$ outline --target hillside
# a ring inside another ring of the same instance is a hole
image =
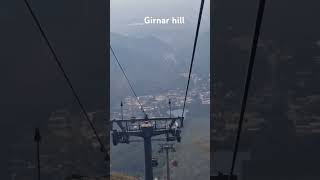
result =
[[[135,177],[129,176],[119,173],[113,173],[112,175],[111,173],[111,177],[110,180],[139,180],[139,179]]]
[[[169,44],[155,36],[151,35],[147,35],[143,37],[128,36],[116,33],[111,33],[111,44],[118,58],[134,87],[136,92],[140,95],[161,93],[170,89],[181,88],[185,86],[185,79],[179,74],[186,73],[189,69],[192,52],[192,42],[187,43],[175,42],[176,46]],[[124,77],[117,63],[112,54],[110,54],[110,68],[111,100],[111,104],[115,103],[119,104],[119,99],[131,94],[130,90]],[[202,75],[207,76],[209,72],[208,66],[210,62],[209,56],[210,54],[209,49],[210,45],[209,41],[210,37],[209,32],[200,34],[199,38],[199,42],[195,59],[195,66],[193,72]],[[194,37],[193,33],[189,36]]]

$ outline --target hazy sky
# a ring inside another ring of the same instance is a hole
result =
[[[145,16],[149,16],[163,18],[170,18],[173,16],[184,16],[187,23],[193,24],[197,21],[201,0],[133,0],[111,0],[110,4],[111,14],[111,31],[116,32],[124,28],[129,24],[142,23]],[[207,0],[205,4],[203,16],[203,23],[208,22],[209,20],[209,0]]]

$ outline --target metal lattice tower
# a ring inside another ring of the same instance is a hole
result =
[[[170,180],[170,174],[169,159],[169,150],[171,150],[171,152],[175,152],[176,151],[174,147],[174,144],[170,144],[166,143],[167,144],[160,144],[159,143],[160,147],[159,153],[163,153],[165,150],[166,154],[166,164],[167,176],[167,180]]]
[[[151,142],[156,140],[169,141],[174,141],[181,142],[181,130],[180,128],[184,117],[179,117],[157,118],[149,118],[146,114],[145,118],[141,119],[134,118],[117,120],[115,119],[110,121],[111,125],[111,128],[113,145],[117,145],[119,143],[124,143],[128,144],[131,142],[142,142],[135,140],[130,140],[130,137],[134,136],[135,137],[139,137],[143,138],[145,155],[145,180],[153,180],[153,172],[152,167],[158,164],[153,162],[152,153],[152,146]],[[152,137],[161,135],[165,135],[165,138],[159,139],[152,139]]]

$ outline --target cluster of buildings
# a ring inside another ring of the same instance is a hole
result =
[[[138,96],[139,101],[133,96],[128,96],[124,99],[123,106],[123,117],[126,118],[139,117],[143,117],[142,111],[139,109],[141,108],[139,102],[142,104],[143,108],[149,117],[164,117],[168,116],[169,108],[169,99],[170,101],[172,110],[182,109],[184,101],[185,95],[185,88],[175,88],[177,89],[168,90],[167,92],[154,95],[150,95]],[[199,103],[205,105],[210,105],[210,87],[208,79],[203,79],[195,75],[192,77],[193,83],[189,88],[188,97],[187,95],[186,104]],[[111,107],[111,119],[118,119],[122,117],[120,103],[118,107]]]

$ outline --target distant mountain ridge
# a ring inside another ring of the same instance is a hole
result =
[[[180,43],[179,48],[174,47],[158,37],[151,35],[147,35],[143,37],[139,37],[128,35],[124,35],[116,33],[110,33],[111,44],[116,54],[116,55],[126,72],[130,80],[134,84],[135,88],[139,95],[150,94],[174,87],[183,87],[185,84],[185,78],[181,77],[180,73],[185,73],[189,71],[190,62],[192,53],[193,41],[189,43],[184,43],[176,42],[176,45]],[[210,45],[209,38],[210,37],[209,33],[210,32],[199,34],[198,44],[195,57],[195,67],[193,72],[207,75],[209,73],[210,53],[209,49]],[[111,94],[117,98],[124,94],[131,95],[126,81],[111,52],[110,57],[111,87]]]

